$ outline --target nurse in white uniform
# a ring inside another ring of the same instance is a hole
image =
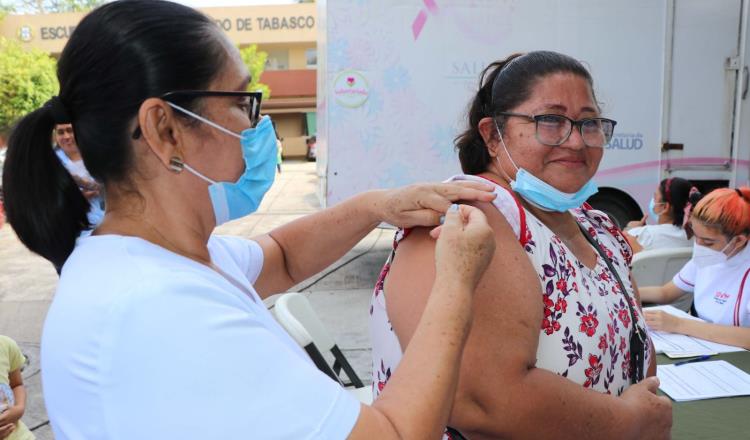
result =
[[[382,221],[401,226],[436,225],[454,200],[494,200],[489,184],[419,185],[398,190],[367,192],[252,239],[212,235],[215,226],[255,212],[276,173],[276,137],[269,117],[258,118],[259,94],[246,91],[251,80],[237,50],[211,18],[183,5],[157,0],[129,0],[106,3],[83,18],[72,34],[58,62],[59,96],[21,119],[10,137],[4,173],[5,204],[8,220],[25,246],[62,267],[60,282],[45,322],[41,351],[42,376],[46,408],[57,440],[80,439],[354,439],[438,438],[446,424],[456,386],[459,362],[469,329],[472,293],[495,249],[491,230],[481,212],[464,204],[447,213],[442,228],[431,233],[437,239],[436,271],[441,275],[407,353],[384,396],[371,406],[364,405],[320,371],[273,319],[261,300],[294,286],[332,264]],[[80,151],[92,176],[105,186],[108,206],[103,222],[88,236],[80,236],[87,223],[88,202],[48,145],[53,124],[74,124]]]
[[[676,177],[662,180],[654,192],[649,204],[649,214],[639,221],[632,221],[628,223],[624,233],[635,253],[645,250],[686,247],[692,246],[692,241],[688,238],[684,228],[685,218],[685,209],[692,186],[690,182],[684,179]],[[649,218],[654,220],[655,224],[645,224]]]
[[[683,334],[721,343],[750,349],[750,246],[747,246],[750,232],[750,188],[742,187],[738,189],[718,188],[699,200],[692,210],[690,224],[695,240],[693,257],[670,282],[660,287],[641,287],[640,292],[642,302],[669,303],[689,292],[694,293],[694,312],[706,322],[678,318],[660,311],[646,311],[647,323],[651,329]],[[690,197],[692,202],[699,198],[698,194]]]

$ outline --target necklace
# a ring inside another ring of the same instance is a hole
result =
[[[207,260],[195,254],[188,252],[180,252],[178,247],[175,245],[155,227],[149,222],[144,220],[145,223],[163,240],[169,245],[168,250],[198,262],[208,267],[246,295],[253,301],[255,302],[256,300],[251,290],[239,281],[214,264],[209,255],[209,259]]]

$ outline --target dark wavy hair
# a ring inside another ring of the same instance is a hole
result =
[[[482,71],[479,81],[479,89],[471,102],[468,113],[468,128],[454,140],[463,172],[467,174],[478,174],[485,171],[491,159],[478,127],[479,121],[486,117],[495,117],[502,131],[505,120],[499,114],[513,109],[528,99],[535,84],[543,77],[557,73],[572,73],[585,79],[590,84],[593,95],[593,79],[583,64],[570,56],[550,51],[535,51],[522,54],[516,53],[503,60],[493,62]]]
[[[679,177],[662,179],[659,185],[659,191],[664,202],[670,203],[671,208],[672,224],[680,227],[684,224],[685,208],[689,201],[689,195],[693,186],[688,180]]]

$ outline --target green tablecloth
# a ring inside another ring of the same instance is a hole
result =
[[[673,402],[673,421],[672,436],[674,440],[693,439],[725,439],[729,440],[738,439],[750,440],[750,397],[734,397],[730,398],[715,399],[686,402]],[[727,353],[712,357],[711,360],[724,360],[730,363],[746,372],[750,373],[750,352]],[[657,355],[657,364],[669,364],[680,360],[678,359],[670,359],[663,355]]]

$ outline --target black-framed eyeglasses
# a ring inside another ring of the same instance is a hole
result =
[[[262,97],[262,92],[226,91],[190,90],[181,90],[179,91],[170,91],[158,97],[161,99],[179,105],[187,99],[203,97],[236,97],[240,98],[244,97],[248,100],[241,104],[246,107],[249,120],[252,127],[256,125],[259,119]],[[138,139],[141,135],[141,130],[139,125],[134,131],[132,135],[132,139]]]
[[[578,120],[574,120],[563,115],[555,114],[551,114],[533,115],[509,112],[502,112],[497,115],[509,117],[521,117],[535,123],[536,134],[536,139],[541,143],[548,146],[558,146],[567,141],[571,134],[574,126],[578,127],[582,140],[587,147],[601,148],[607,145],[613,136],[614,128],[617,122],[613,120],[605,118],[586,118]]]

